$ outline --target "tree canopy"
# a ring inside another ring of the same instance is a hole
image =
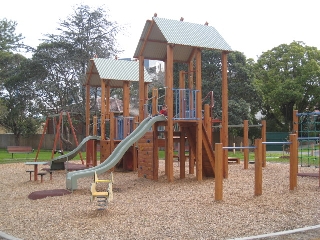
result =
[[[16,29],[17,23],[14,21],[8,20],[5,18],[1,20],[0,21],[0,50],[1,52],[6,51],[10,51],[17,50],[25,45],[21,42],[24,38],[23,39],[22,34],[18,34],[16,33]]]
[[[94,57],[107,58],[114,56],[119,52],[116,45],[116,35],[122,28],[115,22],[109,21],[108,16],[103,8],[99,7],[92,9],[86,5],[80,5],[75,7],[73,13],[64,20],[61,20],[57,29],[58,34],[46,34],[46,39],[38,46],[33,55],[33,59],[43,65],[47,72],[45,80],[38,83],[37,87],[39,94],[46,105],[46,109],[47,113],[57,113],[63,110],[77,113],[78,117],[82,115],[81,121],[85,122],[85,90],[83,85],[89,60]],[[97,89],[93,89],[91,95],[96,99],[98,95]]]
[[[320,51],[313,47],[307,46],[302,42],[294,42],[290,44],[282,44],[262,54],[255,65],[255,83],[263,99],[262,112],[265,116],[268,123],[268,129],[274,131],[290,131],[292,128],[291,124],[292,122],[293,110],[296,109],[300,112],[304,112],[308,109],[312,110],[320,104],[320,84],[319,80],[320,74]]]

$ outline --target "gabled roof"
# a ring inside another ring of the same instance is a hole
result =
[[[99,87],[101,86],[101,80],[109,80],[108,83],[111,87],[116,88],[121,88],[124,81],[139,81],[139,62],[137,61],[120,60],[99,58],[94,58],[89,61],[88,67],[86,73],[86,83],[89,83],[90,86]],[[144,73],[145,82],[152,82],[152,80],[145,68]]]
[[[136,58],[143,55],[145,59],[151,59],[164,61],[166,58],[167,48],[167,44],[174,44],[174,61],[183,62],[188,62],[195,46],[196,47],[207,49],[215,49],[225,51],[232,51],[232,49],[215,28],[211,26],[192,23],[162,18],[153,17],[153,20],[147,20],[142,33],[133,57]]]

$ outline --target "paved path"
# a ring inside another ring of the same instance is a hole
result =
[[[317,226],[312,226],[303,228],[295,229],[290,231],[286,231],[269,234],[260,235],[258,236],[254,236],[243,238],[238,238],[237,240],[255,239],[266,240],[320,240],[320,225],[315,225]]]

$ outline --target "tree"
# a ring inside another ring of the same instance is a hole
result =
[[[15,135],[15,144],[19,145],[21,137],[28,137],[33,134],[38,130],[40,122],[38,111],[39,105],[42,105],[41,101],[38,101],[34,89],[35,79],[40,79],[39,73],[42,73],[38,65],[21,55],[8,52],[0,54],[0,65],[1,69],[0,73],[1,85],[1,100],[5,113],[0,115],[0,125],[7,129]]]
[[[304,112],[308,109],[312,109],[320,104],[320,84],[319,80],[320,74],[320,51],[313,47],[307,46],[302,42],[295,41],[290,44],[282,44],[262,54],[255,65],[255,84],[259,90],[263,97],[263,103],[262,112],[268,122],[268,131],[290,131],[292,128],[292,122],[293,110],[296,109],[300,112]]]
[[[5,18],[1,20],[0,21],[0,52],[6,51],[5,52],[17,50],[22,47],[24,47],[23,43],[21,42],[24,38],[23,39],[22,34],[17,34],[15,33],[17,24],[15,21],[8,20]]]
[[[256,122],[255,115],[259,110],[261,102],[258,92],[253,84],[253,80],[251,60],[247,60],[243,53],[235,51],[228,54],[228,115],[229,123],[234,125],[243,123],[243,120],[249,120],[249,124],[253,124]],[[202,53],[202,88],[203,96],[207,95],[209,91],[213,91],[214,95],[214,106],[213,113],[215,118],[222,118],[222,98],[221,53],[221,51],[207,50]],[[207,103],[209,103],[209,99],[206,99]]]
[[[52,92],[52,88],[42,92],[43,96],[49,101],[48,106],[52,105],[53,93],[61,96],[69,96],[69,100],[63,100],[59,101],[59,109],[65,109],[70,107],[72,102],[73,108],[77,107],[77,112],[84,112],[84,107],[85,91],[82,87],[82,84],[85,79],[85,74],[89,60],[94,57],[108,58],[117,54],[116,43],[116,35],[121,29],[116,22],[107,21],[108,17],[106,13],[101,7],[91,10],[89,6],[85,5],[81,5],[74,8],[74,13],[69,16],[66,20],[60,21],[58,29],[59,34],[46,34],[47,39],[36,49],[35,56],[38,61],[43,61],[48,71],[48,77],[45,83],[47,86],[50,81],[53,85],[61,86],[59,93],[56,91]],[[39,87],[43,89],[47,89],[47,87],[43,88],[40,83]],[[98,96],[96,91],[92,96]],[[73,88],[66,89],[71,86]]]
[[[94,57],[107,58],[114,56],[118,53],[116,46],[116,36],[121,29],[116,22],[108,21],[108,17],[105,11],[100,7],[93,9],[86,5],[81,5],[73,8],[73,13],[64,20],[61,20],[57,29],[59,34],[46,34],[46,38],[36,49],[33,56],[34,61],[41,63],[47,71],[47,75],[44,81],[38,82],[37,90],[46,106],[46,114],[52,113],[56,114],[63,110],[75,113],[77,114],[77,121],[85,123],[85,89],[83,85],[85,82],[85,75],[89,60]],[[100,94],[99,88],[94,89],[91,87],[92,109],[96,109],[97,99]],[[64,132],[68,132],[67,128]]]

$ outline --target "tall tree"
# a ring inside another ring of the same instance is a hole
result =
[[[261,101],[257,91],[253,83],[252,67],[251,60],[247,60],[243,53],[235,51],[228,54],[228,98],[229,124],[239,124],[243,123],[243,120],[249,120],[250,125],[256,122],[255,115],[260,110]],[[214,117],[221,119],[222,115],[222,93],[221,86],[222,88],[221,63],[221,51],[206,50],[208,51],[203,51],[202,58],[202,86],[203,96],[207,95],[209,91],[213,91],[214,95],[214,107],[213,111]],[[206,103],[210,103],[208,98]]]
[[[23,43],[21,42],[24,38],[23,39],[22,34],[16,34],[16,29],[17,23],[14,21],[8,20],[5,18],[1,20],[0,21],[0,52],[4,51],[8,52],[9,51],[13,51],[17,50],[22,47],[24,47]]]
[[[263,101],[262,114],[264,114],[268,123],[268,131],[290,131],[292,128],[292,120],[293,110],[296,109],[300,112],[305,112],[307,108],[312,111],[315,106],[319,106],[320,100],[320,84],[319,80],[320,74],[320,51],[314,47],[307,46],[302,42],[295,41],[290,44],[282,44],[262,54],[259,58],[255,66],[255,74],[256,78],[255,83],[263,97]]]
[[[21,137],[27,137],[30,135],[35,133],[38,128],[37,113],[37,107],[39,103],[41,104],[34,93],[34,82],[38,75],[42,72],[35,63],[27,59],[23,55],[13,53],[27,48],[22,42],[23,38],[21,34],[16,34],[15,30],[17,25],[16,22],[4,19],[0,21],[0,112],[0,125],[15,135],[15,144],[19,145]]]
[[[78,121],[85,123],[85,89],[83,85],[89,60],[94,57],[107,58],[114,56],[118,53],[116,46],[116,36],[121,29],[116,22],[109,21],[106,11],[101,7],[93,9],[86,5],[80,5],[73,8],[73,13],[64,20],[61,20],[57,29],[58,34],[45,34],[46,38],[43,43],[38,46],[34,54],[34,60],[43,64],[47,71],[47,76],[45,80],[38,83],[37,88],[41,96],[47,107],[46,112],[57,113],[64,110],[77,113]],[[91,95],[93,104],[92,109],[96,108],[97,98],[100,93],[99,89],[92,89]]]
[[[4,127],[15,135],[15,144],[19,145],[21,137],[28,137],[36,132],[39,127],[40,121],[38,111],[39,107],[42,103],[38,101],[34,91],[34,84],[36,79],[40,79],[41,68],[32,61],[19,54],[7,52],[6,54],[0,54],[0,66],[2,66],[2,71],[0,72],[1,86],[1,98],[0,98],[5,110],[5,114],[0,114],[0,125]]]

